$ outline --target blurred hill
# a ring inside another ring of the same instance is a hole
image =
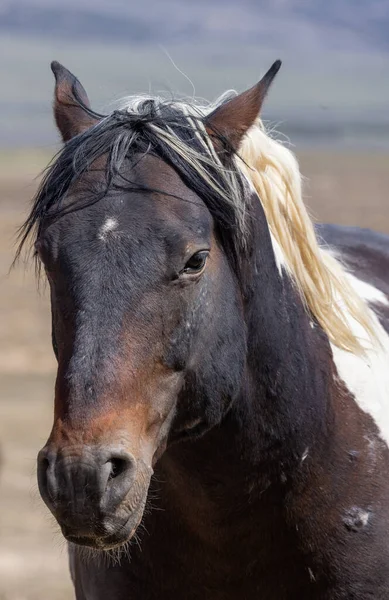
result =
[[[0,146],[10,146],[52,144],[56,139],[51,117],[52,79],[48,62],[58,59],[79,76],[98,110],[110,109],[112,101],[129,94],[142,92],[194,94],[211,99],[230,88],[241,90],[254,83],[276,58],[283,59],[284,65],[268,101],[265,116],[276,124],[296,144],[332,144],[378,148],[389,148],[389,0],[329,0],[322,2],[307,0],[203,0],[132,1],[124,0],[0,0]],[[193,87],[181,70],[193,81]]]
[[[170,42],[182,40],[200,43],[212,36],[214,42],[226,33],[244,42],[263,41],[277,39],[287,46],[290,41],[303,47],[326,45],[329,37],[336,40],[336,45],[347,45],[349,50],[359,51],[364,45],[389,51],[389,13],[387,0],[371,0],[367,3],[362,0],[328,0],[324,2],[313,2],[309,0],[256,0],[236,2],[236,0],[213,0],[212,5],[204,0],[193,2],[189,0],[169,0],[163,3],[156,0],[138,3],[121,0],[70,0],[59,4],[51,0],[3,0],[0,5],[1,9],[0,31],[33,34],[43,36],[56,36],[107,41]]]

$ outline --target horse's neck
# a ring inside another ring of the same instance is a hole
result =
[[[276,263],[274,250],[265,219],[258,216],[256,237],[258,241],[253,268],[252,288],[247,310],[248,349],[247,362],[248,383],[242,401],[235,407],[241,414],[240,418],[245,424],[241,435],[251,436],[252,458],[259,457],[262,462],[289,463],[300,460],[306,449],[319,439],[326,422],[331,397],[334,391],[334,365],[328,338],[307,311],[286,269],[282,265],[282,258],[278,257]]]
[[[286,496],[300,497],[298,493],[306,487],[308,470],[302,470],[301,466],[309,456],[308,466],[317,465],[320,473],[322,461],[328,458],[329,433],[332,410],[332,363],[328,342],[318,328],[316,335],[287,280],[281,283],[285,299],[278,295],[277,304],[264,306],[259,293],[255,295],[258,307],[253,307],[245,382],[241,394],[221,423],[197,440],[181,443],[171,447],[161,461],[161,473],[157,472],[158,481],[164,481],[164,508],[169,508],[189,540],[200,539],[205,548],[233,547],[244,563],[255,553],[264,566],[271,557],[278,556],[281,563],[286,561],[290,549],[294,547],[297,523],[291,529],[287,524]],[[268,282],[261,287],[264,297],[269,291]],[[266,313],[257,314],[260,308],[266,308]],[[259,547],[267,550],[259,556]]]
[[[334,366],[328,338],[308,314],[288,275],[273,271],[271,276],[263,281],[263,272],[259,271],[250,309],[248,352],[247,360],[249,383],[244,399],[236,408],[241,412],[241,419],[246,421],[245,433],[250,431],[255,440],[253,446],[261,460],[281,462],[286,461],[292,465],[318,438],[325,425],[331,398],[334,391]]]

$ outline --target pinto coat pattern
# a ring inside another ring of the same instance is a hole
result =
[[[389,600],[389,481],[387,476],[389,428],[389,280],[389,237],[366,231],[328,226],[313,227],[302,200],[300,172],[292,153],[267,134],[259,118],[260,108],[281,63],[277,61],[256,87],[207,107],[146,97],[128,99],[120,110],[106,116],[93,112],[80,82],[57,62],[52,65],[56,80],[54,115],[65,144],[46,175],[24,229],[24,241],[33,233],[38,258],[50,282],[53,326],[53,346],[58,360],[53,429],[37,460],[40,493],[69,543],[71,569],[77,600],[238,600]]]

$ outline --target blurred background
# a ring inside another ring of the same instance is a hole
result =
[[[199,0],[137,1],[129,0],[0,0],[0,443],[2,458],[0,477],[0,600],[63,600],[72,598],[65,548],[61,537],[39,498],[35,482],[35,455],[50,433],[54,366],[50,342],[50,317],[47,294],[43,284],[38,294],[33,268],[27,261],[8,273],[15,249],[15,231],[25,218],[38,183],[39,174],[59,146],[51,112],[53,81],[49,61],[58,59],[81,79],[96,110],[108,111],[119,97],[138,92],[170,93],[213,99],[227,89],[241,90],[254,84],[277,57],[284,63],[269,96],[264,117],[296,151],[305,177],[305,198],[314,219],[370,227],[389,233],[389,0]]]

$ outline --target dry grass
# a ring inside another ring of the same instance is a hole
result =
[[[44,291],[37,295],[33,269],[25,271],[22,265],[7,275],[13,254],[12,240],[16,229],[26,214],[28,200],[33,194],[36,184],[31,181],[47,161],[44,153],[24,153],[15,156],[0,154],[1,217],[0,222],[0,279],[1,285],[0,310],[2,317],[0,324],[0,440],[3,458],[3,465],[0,480],[0,600],[64,600],[72,597],[63,542],[38,495],[35,483],[35,459],[37,451],[44,443],[50,429],[54,363],[50,346],[50,316],[47,296]],[[314,216],[321,220],[372,227],[389,233],[389,157],[384,155],[341,154],[324,152],[308,152],[301,156],[302,170],[309,180],[306,187],[308,203]]]

